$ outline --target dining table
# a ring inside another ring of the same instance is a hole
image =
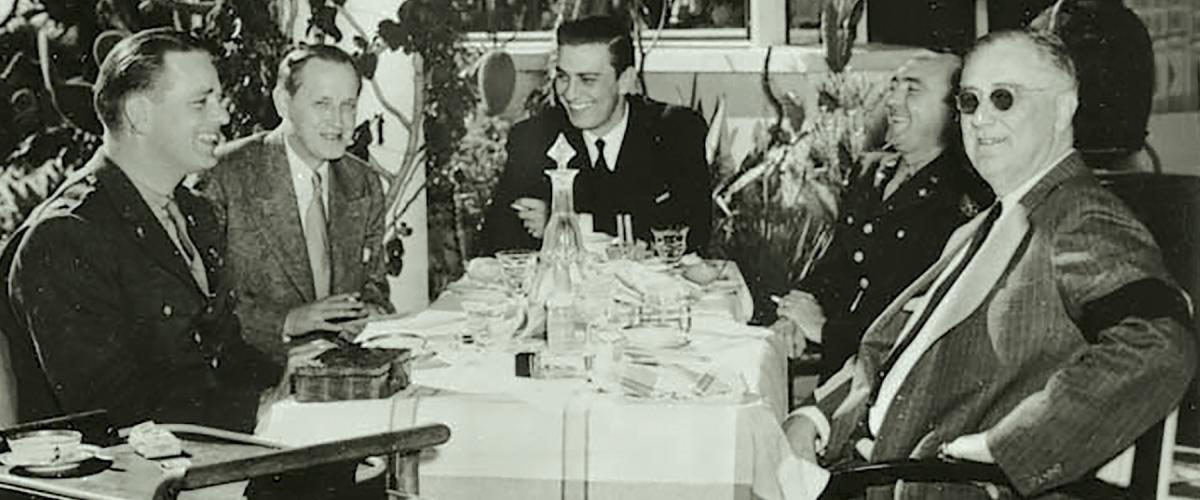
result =
[[[583,377],[534,378],[518,375],[520,342],[499,349],[463,346],[453,324],[439,324],[415,333],[421,339],[408,387],[387,398],[315,402],[286,397],[263,409],[256,436],[288,445],[307,445],[430,423],[445,423],[451,430],[450,441],[422,455],[419,478],[422,498],[561,499],[720,499],[781,498],[776,469],[788,451],[780,424],[788,409],[786,370],[788,342],[773,330],[747,325],[754,308],[744,279],[735,262],[708,262],[720,271],[718,278],[695,294],[686,344],[661,354],[664,365],[673,359],[704,360],[697,379],[706,384],[718,379],[729,389],[718,394],[697,393],[691,397],[633,394],[624,383],[601,384]],[[451,287],[426,310],[409,317],[384,321],[460,321],[462,294]]]

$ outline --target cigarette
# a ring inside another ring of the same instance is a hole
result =
[[[771,301],[775,303],[776,304],[780,304],[783,302],[783,298],[777,295],[770,295],[769,297]]]

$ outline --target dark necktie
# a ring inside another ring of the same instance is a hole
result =
[[[899,357],[913,342],[948,291],[980,248],[1002,211],[1002,204],[997,200],[988,213],[985,219],[974,234],[965,254],[955,265],[933,291],[928,294],[929,298],[918,318],[902,340],[889,354],[876,373],[877,377],[871,395],[870,402],[874,404],[884,379],[897,362]]]
[[[598,171],[607,171],[608,168],[605,157],[605,143],[603,139],[598,139],[594,142],[597,149],[597,158],[594,164],[594,169]]]

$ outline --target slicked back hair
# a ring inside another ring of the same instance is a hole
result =
[[[1072,89],[1078,91],[1078,82],[1075,66],[1064,42],[1056,35],[1048,31],[1040,30],[1009,30],[990,33],[980,38],[967,54],[964,59],[964,64],[972,58],[983,48],[1004,41],[1025,41],[1033,45],[1043,59],[1060,72],[1061,76],[1070,84]]]
[[[559,27],[556,34],[558,46],[571,45],[601,44],[607,46],[611,63],[618,77],[627,68],[632,67],[634,62],[634,50],[629,24],[616,17],[608,16],[592,16],[564,22]]]
[[[308,62],[315,59],[337,64],[344,64],[358,75],[353,57],[340,48],[332,45],[322,44],[302,44],[293,48],[281,59],[276,79],[276,87],[281,87],[290,95],[294,95],[301,85],[300,75],[303,68]],[[360,78],[358,84],[361,92],[362,83]]]
[[[94,89],[93,104],[99,118],[106,130],[119,131],[124,127],[122,108],[125,101],[132,94],[150,91],[156,84],[164,69],[166,53],[201,52],[212,55],[204,43],[188,33],[168,28],[158,28],[139,32],[124,39],[114,45],[101,63]]]

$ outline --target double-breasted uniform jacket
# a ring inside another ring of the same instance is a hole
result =
[[[993,201],[991,190],[975,171],[959,147],[943,152],[904,183],[886,201],[882,197],[889,167],[878,161],[866,165],[848,189],[830,247],[797,288],[814,294],[827,318],[822,334],[820,373],[822,380],[835,372],[856,352],[863,332],[870,323],[911,281],[936,260],[944,243],[952,232]]]
[[[870,460],[936,456],[939,446],[963,435],[987,431],[987,445],[999,466],[1023,496],[1041,496],[1053,488],[1084,476],[1123,450],[1178,403],[1196,368],[1196,345],[1186,296],[1169,278],[1152,237],[1119,200],[1097,183],[1076,153],[1054,167],[996,223],[984,244],[960,275],[955,292],[947,296],[924,330],[934,339],[901,382],[882,421]],[[831,423],[824,459],[827,465],[853,458],[856,429],[865,420],[878,372],[910,314],[910,300],[923,294],[981,224],[981,215],[953,233],[941,258],[887,307],[865,334],[857,359],[818,391],[817,408]],[[955,499],[990,498],[981,486],[922,483],[869,490],[868,498]]]
[[[179,186],[172,195],[188,222],[187,231],[201,257],[209,284],[209,295],[199,287],[181,253],[125,173],[100,151],[33,214],[10,242],[13,261],[8,283],[17,331],[4,332],[19,345],[12,354],[22,359],[18,372],[22,419],[102,408],[107,409],[113,425],[124,426],[151,419],[161,422],[190,422],[244,431],[253,430],[259,395],[280,376],[267,360],[244,343],[234,308],[237,298],[226,275],[224,234],[208,202]],[[34,400],[52,408],[25,405]]]
[[[247,340],[282,366],[286,361],[287,348],[282,336],[284,322],[291,309],[316,300],[313,279],[295,191],[291,178],[282,129],[238,139],[221,150],[221,162],[200,180],[204,194],[215,204],[218,216],[226,224],[229,247],[228,263],[234,275],[240,298],[238,310]],[[329,163],[327,227],[332,269],[331,294],[360,292],[362,300],[391,311],[383,248],[385,205],[380,178],[363,162],[349,154]]]
[[[528,197],[543,199],[549,206],[551,193],[549,180],[543,171],[557,167],[546,153],[561,133],[576,152],[568,167],[580,171],[574,182],[575,211],[592,213],[595,231],[616,234],[616,214],[631,213],[636,238],[651,241],[650,227],[682,225],[689,227],[688,246],[690,250],[705,250],[711,233],[712,212],[710,178],[705,157],[706,123],[700,115],[690,109],[666,104],[639,96],[626,96],[629,107],[628,123],[613,173],[594,168],[595,158],[590,158],[581,131],[573,126],[562,107],[554,107],[515,125],[508,135],[506,166],[495,189],[485,220],[482,249],[485,254],[504,249],[519,248],[537,249],[542,242],[529,235],[510,206],[517,198]]]

